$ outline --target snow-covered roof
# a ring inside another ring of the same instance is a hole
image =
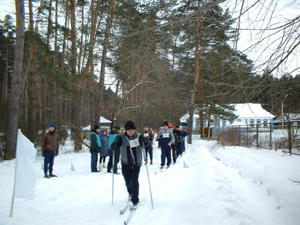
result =
[[[100,117],[100,125],[103,124],[111,123],[113,122],[101,116]],[[91,130],[91,125],[89,125],[87,126],[82,128],[82,130]]]
[[[246,103],[242,104],[230,104],[234,106],[236,110],[234,113],[240,118],[266,118],[271,119],[275,117],[275,116],[264,109],[262,107],[260,103]]]
[[[237,104],[230,104],[232,107],[233,105],[236,111],[232,112],[234,113],[240,118],[265,118],[272,119],[276,116],[263,109],[260,103],[239,103]],[[187,122],[188,117],[189,119],[189,114],[187,113],[180,118],[180,122]],[[198,118],[199,117],[198,113],[195,112],[193,115],[194,118]]]

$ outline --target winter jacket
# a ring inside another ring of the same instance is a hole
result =
[[[137,132],[131,137],[128,136],[126,132],[125,133],[118,136],[116,140],[112,145],[112,149],[115,149],[120,148],[121,154],[121,162],[134,168],[140,167],[142,165],[143,157],[143,151],[142,147],[145,143],[144,144],[145,140],[144,137]],[[130,142],[132,143],[132,147],[130,147]]]
[[[181,143],[183,140],[183,132],[180,130],[173,130],[173,132],[175,140],[176,145],[177,143]]]
[[[42,143],[41,144],[42,150],[48,150],[52,151],[59,150],[59,137],[54,130],[52,133],[50,130],[49,132],[45,133],[42,139]]]
[[[94,153],[101,152],[101,143],[99,135],[95,132],[92,132],[90,135],[90,146],[91,144],[90,150],[91,154],[92,152]]]
[[[160,131],[157,136],[157,140],[159,141],[159,145],[161,146],[165,146],[169,144],[169,143],[173,144],[174,142],[174,137],[173,132],[168,129],[164,129]]]
[[[100,130],[99,135],[101,142],[102,147],[101,145],[102,150],[100,154],[101,157],[104,157],[109,155],[109,151],[108,150],[109,146],[108,141],[108,136],[103,134],[104,130]]]

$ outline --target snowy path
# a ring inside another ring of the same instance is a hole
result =
[[[212,225],[278,225],[285,224],[294,225],[300,217],[292,214],[286,216],[278,210],[281,206],[274,195],[270,194],[266,188],[260,182],[245,176],[239,169],[225,165],[214,157],[214,144],[201,141],[194,141],[193,148],[189,145],[183,157],[174,165],[162,173],[154,174],[159,166],[157,159],[154,155],[154,165],[148,166],[154,205],[154,209],[152,209],[146,166],[142,167],[140,175],[140,199],[141,203],[130,223],[134,225],[191,225],[195,224]],[[38,177],[34,200],[16,199],[13,218],[8,218],[11,198],[14,166],[14,162],[3,162],[0,166],[0,191],[1,195],[0,214],[0,225],[48,225],[52,224],[59,225],[80,225],[84,224],[95,225],[112,225],[123,224],[128,214],[119,215],[119,210],[125,206],[127,195],[122,175],[114,176],[114,202],[112,206],[112,175],[105,172],[89,173],[90,157],[89,153],[60,154],[55,160],[54,171],[59,177],[44,180],[41,168],[41,159],[37,159],[36,166]],[[263,165],[258,163],[256,168],[264,170]],[[160,157],[159,149],[155,148],[156,156]],[[74,166],[76,172],[71,171],[71,161]],[[294,198],[300,196],[296,189]],[[185,163],[188,167],[184,168]]]

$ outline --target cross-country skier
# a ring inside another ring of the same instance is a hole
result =
[[[112,149],[117,150],[115,149],[120,148],[121,156],[122,172],[125,182],[127,190],[134,207],[136,207],[139,201],[139,180],[138,182],[139,177],[140,167],[142,166],[143,156],[143,150],[142,146],[147,145],[145,138],[137,132],[134,122],[128,120],[125,125],[125,132],[117,137],[116,141],[112,145]]]
[[[171,146],[174,142],[174,137],[173,132],[168,129],[168,124],[166,121],[163,126],[163,128],[158,134],[156,138],[157,141],[159,141],[159,145],[161,148],[161,170],[165,165],[165,160],[167,157],[167,168],[170,166],[171,162]]]

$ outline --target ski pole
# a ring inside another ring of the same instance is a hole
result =
[[[146,163],[146,167],[148,179],[149,188],[151,201],[152,205],[152,209],[154,209],[153,201],[151,189],[150,180],[148,168],[148,166]],[[144,155],[146,153],[145,146],[143,142],[143,147]]]

